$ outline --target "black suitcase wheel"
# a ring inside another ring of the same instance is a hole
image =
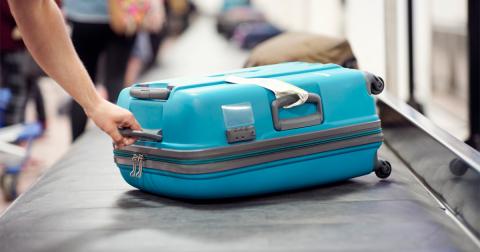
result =
[[[462,160],[458,158],[456,158],[452,160],[451,161],[449,164],[449,168],[451,173],[456,176],[462,176],[466,173],[469,168],[469,165]]]
[[[1,175],[0,180],[0,186],[5,199],[8,201],[12,201],[13,200],[18,196],[17,194],[18,174],[6,173]]]
[[[385,179],[390,176],[392,170],[391,165],[388,161],[384,160],[378,160],[374,172],[375,170],[375,173],[378,178]]]

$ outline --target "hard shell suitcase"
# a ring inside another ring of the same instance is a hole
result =
[[[118,105],[132,111],[144,130],[140,131],[121,130],[122,134],[139,137],[136,144],[114,150],[114,159],[124,179],[131,185],[144,191],[172,197],[195,199],[210,199],[249,196],[302,188],[340,181],[374,172],[381,178],[387,178],[392,168],[388,162],[377,159],[376,153],[382,142],[382,130],[372,94],[379,94],[383,89],[383,80],[369,73],[332,64],[317,64],[294,62],[243,69],[196,78],[180,78],[140,84],[124,89],[119,96]],[[300,95],[275,93],[268,89],[288,83],[307,94],[305,103],[294,107],[292,103],[299,104]],[[234,77],[243,81],[229,84]],[[266,83],[276,84],[266,88]]]

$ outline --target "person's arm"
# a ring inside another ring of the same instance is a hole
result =
[[[82,106],[86,113],[95,123],[100,128],[111,136],[111,137],[118,146],[128,145],[133,143],[135,139],[122,137],[117,129],[125,127],[139,130],[140,126],[131,113],[105,100],[98,95],[90,78],[85,68],[76,53],[67,32],[61,12],[55,2],[50,0],[8,0],[12,13],[16,21],[24,42],[33,57],[46,73],[58,83]]]

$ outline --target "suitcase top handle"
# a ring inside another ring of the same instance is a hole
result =
[[[130,89],[130,96],[131,96],[138,99],[154,99],[167,100],[170,94],[170,90],[166,88],[151,88],[148,86],[144,86],[140,85],[142,86],[135,86]]]
[[[284,104],[284,108],[290,108],[301,105],[307,101],[309,94],[306,90],[300,88],[294,85],[281,80],[270,78],[244,78],[236,76],[230,75],[225,78],[226,82],[234,84],[248,84],[257,85],[269,90],[274,93],[277,99],[288,96],[295,95],[288,99],[290,102],[292,97],[296,99],[292,102]]]
[[[288,119],[279,119],[279,109],[287,105],[295,102],[299,98],[294,95],[290,95],[279,98],[273,101],[271,105],[273,123],[276,130],[280,131],[285,130],[306,127],[315,125],[323,123],[323,113],[322,104],[320,96],[314,93],[308,93],[308,97],[305,103],[312,103],[316,105],[316,112],[312,114],[300,117]]]
[[[310,93],[294,85],[277,79],[261,78],[243,78],[235,76],[227,76],[225,80],[227,82],[235,84],[252,84],[260,86],[270,90],[274,93],[277,99],[272,102],[271,107],[273,123],[275,129],[279,131],[284,130],[306,127],[316,125],[322,123],[323,119],[323,113],[322,104],[320,96],[314,93]],[[316,112],[312,114],[300,117],[288,119],[280,119],[279,114],[279,108],[290,108],[304,104],[305,103],[311,103],[316,104]]]

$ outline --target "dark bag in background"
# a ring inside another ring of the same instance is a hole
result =
[[[265,41],[254,48],[249,58],[245,64],[245,67],[249,67],[297,61],[316,63],[334,63],[349,68],[358,68],[357,60],[348,41],[344,39],[330,37],[322,35],[303,33],[298,33],[288,32]]]
[[[233,35],[237,27],[242,24],[249,23],[261,22],[265,22],[265,18],[263,14],[257,10],[250,7],[237,7],[221,13],[217,18],[217,31],[221,34],[226,38],[230,39]]]
[[[251,49],[266,40],[278,35],[282,33],[283,31],[272,24],[268,22],[256,22],[254,23],[247,23],[239,25],[235,30],[233,35],[232,40],[242,48],[245,49]]]

